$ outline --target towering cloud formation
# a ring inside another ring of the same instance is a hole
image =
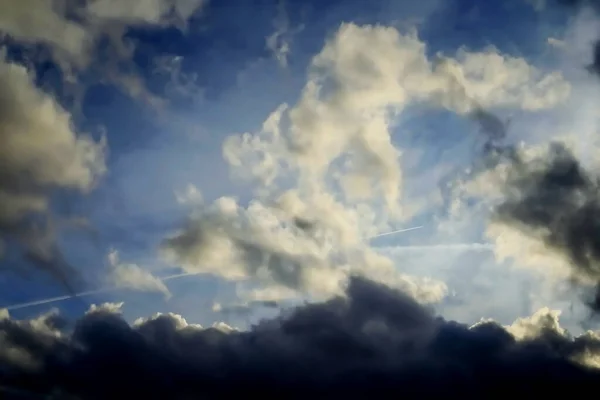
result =
[[[341,26],[311,61],[307,82],[297,103],[292,106],[283,103],[264,122],[261,131],[230,136],[223,145],[223,153],[235,176],[253,183],[257,197],[246,208],[232,198],[222,197],[212,205],[201,204],[185,226],[162,244],[168,260],[190,271],[210,273],[232,280],[251,279],[289,293],[290,289],[302,294],[327,295],[338,292],[349,274],[359,274],[403,289],[425,301],[439,300],[446,292],[443,284],[399,274],[393,262],[370,248],[368,238],[391,229],[411,215],[403,199],[401,151],[392,140],[394,122],[407,106],[417,103],[446,108],[479,121],[487,131],[494,131],[499,140],[503,135],[502,124],[484,111],[485,107],[519,107],[528,110],[539,110],[553,107],[569,96],[570,86],[559,73],[546,73],[531,66],[523,59],[505,56],[493,49],[478,53],[459,50],[454,58],[438,56],[434,61],[427,57],[426,46],[414,32],[402,34],[395,28],[347,23]]]
[[[573,389],[584,390],[597,386],[600,372],[591,368],[600,353],[600,341],[594,332],[573,339],[558,326],[556,313],[546,310],[505,328],[491,321],[479,323],[471,327],[438,318],[406,295],[366,280],[355,278],[350,281],[344,296],[321,303],[302,306],[279,318],[261,322],[248,331],[238,331],[221,324],[205,329],[197,325],[189,325],[178,315],[160,315],[128,325],[118,313],[118,306],[95,307],[77,322],[70,333],[64,333],[62,321],[54,313],[28,322],[3,318],[0,322],[0,384],[15,389],[23,388],[36,393],[58,393],[84,399],[151,397],[178,399],[201,397],[225,397],[236,394],[305,398],[310,395],[360,396],[373,395],[416,397],[439,395],[478,398],[492,393],[506,395],[535,395],[541,390]]]

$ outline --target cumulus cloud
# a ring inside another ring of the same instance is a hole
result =
[[[596,386],[600,373],[588,362],[598,355],[600,342],[593,331],[574,338],[557,325],[556,312],[542,310],[527,320],[521,320],[506,328],[492,321],[483,321],[471,327],[437,317],[406,295],[366,280],[355,278],[349,282],[345,295],[320,303],[303,305],[277,318],[260,322],[247,331],[236,330],[221,323],[209,328],[189,324],[180,316],[172,314],[157,315],[128,325],[116,310],[97,308],[80,318],[69,333],[63,333],[46,320],[41,325],[4,318],[0,323],[1,341],[0,382],[5,386],[40,393],[59,392],[85,399],[124,398],[134,393],[141,397],[187,398],[197,396],[226,396],[234,393],[273,395],[285,392],[286,396],[387,394],[396,390],[410,396],[446,395],[476,397],[491,393],[514,394],[534,394],[543,389],[590,389]]]
[[[460,49],[455,58],[440,56],[433,62],[425,54],[426,46],[414,33],[404,35],[390,27],[344,24],[313,59],[307,83],[297,104],[293,107],[283,104],[266,121],[259,134],[245,134],[231,137],[224,145],[224,155],[240,176],[253,179],[263,187],[275,188],[292,178],[314,191],[321,185],[325,175],[338,182],[347,198],[354,200],[382,198],[386,210],[397,216],[401,214],[402,174],[399,160],[402,152],[393,145],[391,140],[395,118],[411,102],[425,102],[465,114],[492,107],[517,107],[529,110],[549,109],[569,97],[570,85],[557,73],[546,74],[529,65],[524,59],[505,56],[491,48],[479,54]]]
[[[136,27],[164,28],[171,26],[186,29],[188,20],[206,4],[206,0],[151,0],[140,3],[134,3],[109,0],[62,0],[56,1],[26,0],[22,2],[3,2],[0,6],[0,32],[20,44],[42,44],[48,48],[52,58],[63,70],[68,81],[72,82],[76,80],[77,72],[90,69],[96,72],[100,80],[116,84],[132,96],[144,99],[155,105],[161,105],[160,99],[149,92],[140,76],[136,74],[130,62],[135,49],[135,44],[124,37],[129,28]]]
[[[130,24],[158,24],[173,23],[178,19],[184,23],[195,12],[206,3],[206,0],[152,0],[137,4],[112,0],[92,0],[86,3],[87,14],[101,20],[116,21],[121,21]]]
[[[99,38],[111,30],[139,25],[155,25],[162,26],[174,24],[185,24],[192,15],[205,5],[206,0],[151,0],[136,4],[111,0],[89,0],[81,1],[65,0],[55,1],[25,0],[21,2],[3,2],[0,6],[0,31],[20,41],[32,43],[43,43],[49,45],[52,49],[68,57],[69,61],[81,65],[88,64],[93,56],[94,46]],[[29,23],[24,23],[25,17]]]
[[[337,231],[331,230],[311,233],[298,227],[295,219],[278,208],[266,206],[255,200],[246,208],[240,206],[234,198],[222,197],[214,203],[200,207],[190,219],[187,226],[163,243],[163,251],[168,260],[181,266],[189,272],[213,274],[232,281],[252,280],[263,285],[273,286],[319,297],[339,293],[344,280],[351,274],[361,273],[371,277],[408,290],[424,301],[437,301],[444,295],[445,287],[441,282],[415,279],[396,272],[390,260],[377,254],[359,241],[336,237]]]
[[[253,182],[256,196],[246,207],[229,197],[220,198],[213,205],[201,204],[185,226],[162,244],[167,259],[191,271],[214,274],[232,280],[251,280],[318,296],[339,293],[341,285],[350,274],[360,274],[404,289],[426,301],[440,300],[446,290],[443,284],[400,274],[392,261],[369,246],[368,239],[382,232],[398,229],[396,224],[411,216],[402,202],[401,150],[394,145],[392,138],[396,118],[409,104],[419,103],[446,108],[476,120],[487,130],[502,136],[492,115],[484,110],[491,107],[518,107],[533,111],[552,107],[568,98],[570,86],[558,73],[545,73],[529,65],[524,59],[505,56],[492,48],[476,54],[462,49],[452,58],[439,55],[434,61],[427,58],[425,45],[414,32],[402,34],[394,28],[368,25],[343,24],[312,60],[307,81],[298,102],[293,107],[283,103],[265,120],[260,131],[231,136],[223,144],[223,153],[235,176]]]
[[[136,290],[162,293],[167,299],[171,297],[171,293],[162,280],[155,276],[150,272],[135,264],[121,262],[117,250],[112,250],[108,256],[110,270],[109,275],[111,284],[117,286]]]
[[[61,281],[66,282],[69,268],[56,245],[53,221],[47,218],[50,212],[50,202],[53,191],[63,189],[87,193],[94,187],[98,179],[105,171],[105,141],[95,141],[88,135],[76,132],[69,112],[62,108],[54,98],[36,87],[31,73],[23,66],[7,61],[3,52],[0,57],[0,137],[0,235],[6,240],[15,240],[23,247],[25,254],[34,264],[52,274]]]

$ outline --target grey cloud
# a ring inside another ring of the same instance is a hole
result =
[[[563,260],[571,268],[573,283],[596,286],[595,294],[585,301],[595,311],[600,310],[600,241],[597,237],[600,232],[600,178],[595,174],[586,170],[564,144],[556,142],[549,145],[547,152],[533,156],[520,148],[506,143],[508,124],[489,111],[479,108],[470,114],[471,118],[479,124],[482,135],[485,139],[483,171],[488,171],[502,164],[507,167],[502,182],[502,197],[499,205],[493,209],[492,221],[509,227],[526,236],[543,243],[545,253],[554,255]],[[600,7],[599,1],[556,1],[554,5],[570,6],[578,10],[585,6]],[[597,69],[598,44],[595,45],[593,65],[589,69]]]
[[[518,321],[507,329],[489,320],[470,327],[440,318],[404,294],[366,280],[355,278],[348,285],[345,296],[320,303],[303,305],[274,319],[262,321],[247,331],[189,325],[180,317],[172,314],[160,315],[130,325],[112,308],[98,308],[81,317],[71,330],[58,335],[56,328],[44,323],[34,325],[7,319],[0,320],[0,329],[3,351],[20,352],[18,357],[0,358],[0,385],[14,389],[46,394],[60,392],[82,399],[131,398],[132,394],[140,398],[220,398],[241,394],[305,398],[311,396],[361,397],[370,396],[420,398],[438,395],[478,398],[494,395],[539,395],[541,390],[584,390],[596,388],[600,372],[588,366],[600,351],[600,340],[591,332],[579,337],[571,337],[556,325],[556,314],[543,310],[531,319]]]
[[[257,300],[253,301],[249,301],[244,303],[223,305],[219,303],[214,303],[212,311],[229,317],[233,316],[238,317],[246,317],[250,315],[258,309],[279,309],[279,302],[274,300],[262,300],[260,301]]]
[[[600,283],[600,179],[583,168],[571,152],[561,143],[553,143],[550,147],[548,153],[528,161],[518,160],[513,165],[507,183],[504,199],[496,209],[494,216],[497,221],[516,228],[529,235],[541,239],[549,250],[565,258],[572,267],[575,277],[588,281]],[[598,309],[599,296],[589,302],[594,309]]]
[[[85,194],[94,188],[98,178],[105,172],[105,145],[103,141],[96,142],[91,137],[75,132],[70,114],[57,103],[54,98],[37,88],[29,71],[23,66],[6,61],[2,53],[0,60],[0,238],[20,245],[26,258],[39,268],[48,272],[64,284],[73,278],[73,272],[62,255],[55,241],[56,224],[50,214],[50,203],[53,192],[57,190],[69,190]]]

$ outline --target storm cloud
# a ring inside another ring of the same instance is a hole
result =
[[[4,386],[40,393],[64,393],[86,399],[127,398],[162,398],[183,399],[203,397],[214,398],[237,394],[278,395],[295,398],[311,395],[359,396],[370,394],[414,397],[447,394],[476,398],[499,392],[506,394],[538,394],[541,389],[576,388],[580,390],[597,385],[600,373],[588,366],[600,349],[600,340],[591,332],[576,338],[568,336],[557,324],[556,315],[548,311],[505,328],[494,322],[482,322],[471,327],[440,318],[405,294],[361,278],[350,280],[345,294],[322,303],[307,304],[286,312],[277,318],[260,322],[247,331],[239,331],[220,324],[207,329],[187,323],[182,317],[172,314],[160,315],[128,325],[118,312],[118,307],[95,307],[74,324],[69,334],[63,331],[64,324],[55,313],[27,322],[4,318],[0,323],[1,352],[0,381]]]

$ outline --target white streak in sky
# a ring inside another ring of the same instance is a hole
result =
[[[484,243],[459,243],[455,244],[445,244],[423,245],[395,246],[383,247],[377,248],[388,254],[400,253],[413,251],[432,250],[445,250],[468,251],[489,251],[494,248],[494,244]]]
[[[417,226],[415,227],[407,228],[393,231],[376,235],[370,238],[371,239],[377,238],[385,236],[399,233],[406,232],[414,230],[423,228],[423,226]]]
[[[129,289],[129,286],[117,286],[115,287],[110,287],[87,291],[78,293],[74,295],[67,295],[61,296],[40,300],[17,304],[4,307],[0,307],[0,309],[5,309],[8,311],[20,309],[38,305],[42,305],[50,303],[57,302],[73,298],[83,297],[96,294],[100,294]],[[200,273],[181,273],[177,274],[171,275],[164,277],[158,279],[161,281],[167,281],[182,277],[194,275],[198,275]]]
[[[128,289],[127,285],[126,286],[110,287],[82,292],[74,295],[65,295],[46,299],[11,305],[4,307],[0,307],[9,311],[14,310],[57,302],[73,298],[89,296],[90,295],[107,293],[122,290]],[[432,250],[447,250],[451,249],[472,250],[491,249],[492,245],[475,243],[473,244],[460,244],[438,245],[410,246],[404,246],[384,247],[379,250],[389,251],[393,253],[407,251]],[[163,282],[184,277],[201,274],[199,273],[189,272],[175,274],[160,278],[158,279]],[[423,225],[414,227],[397,230],[376,235],[369,239],[372,239],[394,234],[410,231],[423,228]]]

